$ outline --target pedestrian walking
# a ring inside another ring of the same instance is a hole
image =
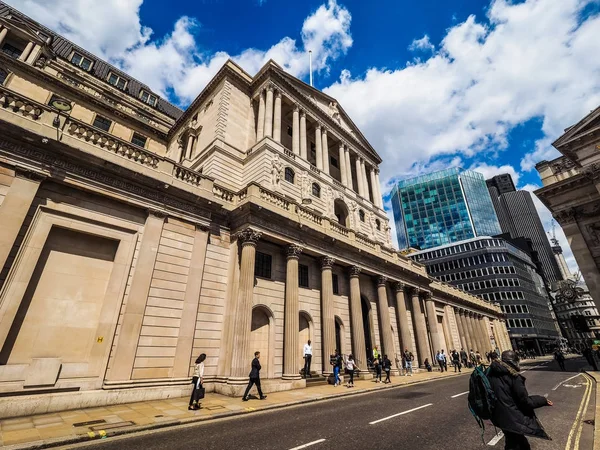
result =
[[[476,360],[476,364],[479,365],[482,363],[482,357],[479,351],[476,351],[475,356]]]
[[[445,354],[443,349],[439,352],[438,357],[438,363],[440,366],[440,371],[442,372],[445,370],[447,373],[447,359],[446,354]]]
[[[201,353],[195,362],[194,372],[192,380],[193,388],[190,398],[189,403],[188,410],[197,410],[201,408],[199,401],[200,399],[204,398],[203,378],[204,372],[204,362],[206,358],[206,353]]]
[[[380,355],[378,351],[378,347],[376,346],[375,345],[372,352],[373,356],[373,359],[374,361],[380,358]]]
[[[566,371],[565,362],[565,357],[561,350],[557,348],[554,354],[554,357],[562,371]]]
[[[260,352],[256,351],[254,354],[254,358],[251,364],[251,371],[249,375],[249,383],[243,396],[242,401],[248,401],[248,395],[253,385],[256,385],[258,392],[260,400],[264,400],[268,396],[264,396],[261,388],[260,375],[261,366],[259,361],[260,357]]]
[[[376,374],[375,377],[375,382],[377,383],[381,383],[382,381],[382,363],[381,359],[378,357],[374,359],[374,366]]]
[[[525,436],[530,436],[550,440],[550,438],[544,430],[535,414],[535,409],[544,406],[553,406],[552,402],[544,397],[537,395],[530,396],[525,386],[525,377],[519,373],[520,369],[518,355],[510,350],[502,352],[501,360],[492,360],[487,377],[496,396],[496,400],[492,413],[492,423],[503,431],[505,438],[505,450],[530,450],[530,444]]]
[[[346,362],[346,370],[349,376],[349,380],[347,386],[349,388],[354,386],[353,379],[354,381],[354,372],[356,368],[356,365],[352,354],[350,354]]]
[[[458,369],[459,374],[461,371],[460,355],[459,354],[456,350],[453,350],[451,355],[452,359],[452,362],[454,367],[455,373],[456,373]]]
[[[474,367],[476,364],[476,357],[475,353],[472,348],[469,353],[469,357],[470,367]]]
[[[303,349],[305,363],[304,366],[304,378],[311,377],[312,379],[312,376],[310,370],[311,363],[312,357],[312,351],[311,340],[307,340],[309,341],[304,345],[304,351]]]
[[[463,367],[464,365],[467,369],[469,367],[468,364],[468,357],[467,352],[463,349],[465,348],[461,348],[460,355],[460,360],[462,361]]]
[[[403,358],[405,366],[406,373],[404,374],[407,376],[413,376],[413,370],[412,366],[414,359],[414,355],[406,348],[403,355]]]
[[[340,354],[338,349],[336,349],[332,359],[331,363],[333,367],[334,379],[334,387],[337,387],[341,382],[339,374],[341,369],[343,365],[343,360]]]
[[[390,360],[386,354],[385,356],[384,354],[382,363],[383,369],[386,375],[386,379],[385,379],[384,383],[391,383],[390,375],[391,373],[391,366],[392,364]]]

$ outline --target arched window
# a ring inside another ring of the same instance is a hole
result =
[[[365,214],[363,210],[359,210],[359,217],[360,221],[365,222]]]
[[[379,231],[381,231],[381,223],[379,219],[377,219],[375,220],[376,228]]]
[[[316,197],[320,198],[321,189],[319,185],[317,183],[313,183],[312,186],[312,195]]]
[[[294,171],[290,167],[286,167],[285,170],[285,181],[286,181],[293,184],[294,183],[295,175]]]
[[[4,84],[5,81],[8,76],[9,72],[2,68],[0,68],[0,85]]]

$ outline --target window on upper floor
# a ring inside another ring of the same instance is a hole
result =
[[[294,184],[295,174],[295,173],[292,168],[288,167],[286,167],[285,170],[285,181]]]
[[[316,197],[320,198],[321,194],[321,190],[320,186],[316,183],[313,183],[312,186],[312,195]]]
[[[71,63],[82,68],[83,70],[88,71],[89,71],[92,66],[92,60],[80,54],[81,53],[74,52],[72,56],[71,57]]]
[[[376,229],[379,231],[381,231],[381,223],[379,219],[376,219],[375,221]]]
[[[339,168],[338,161],[338,159],[336,157],[332,156],[330,156],[330,165],[333,167]]]
[[[21,56],[23,52],[27,45],[28,44],[24,41],[13,39],[9,39],[11,40],[6,40],[2,46],[1,51],[12,58],[17,59]]]
[[[263,278],[268,278],[270,280],[271,276],[272,256],[261,252],[256,252],[255,263],[255,276]]]
[[[3,85],[7,78],[9,74],[10,73],[6,70],[2,68],[0,68],[0,85]]]
[[[112,121],[106,118],[99,115],[96,115],[93,124],[94,127],[101,129],[108,132],[112,124]]]
[[[363,210],[359,210],[359,217],[360,221],[365,222],[365,212]]]
[[[309,288],[309,267],[305,265],[301,264],[300,263],[298,267],[299,273],[298,272],[299,280],[299,287],[308,288]]]
[[[332,274],[332,282],[333,294],[335,295],[339,295],[339,278],[337,274]]]
[[[151,106],[155,107],[158,99],[157,96],[154,95],[145,90],[142,89],[140,92],[140,99],[145,103],[146,103]]]
[[[292,127],[288,126],[287,127],[287,135],[291,137],[293,134],[293,132]]]
[[[135,145],[144,148],[146,144],[148,138],[138,133],[134,132],[132,136],[131,142]]]
[[[124,78],[111,72],[110,72],[107,80],[109,84],[113,85],[119,89],[123,90],[126,88],[128,81]]]

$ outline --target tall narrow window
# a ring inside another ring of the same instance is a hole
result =
[[[146,144],[148,138],[140,134],[134,132],[131,141],[134,145],[144,148]]]
[[[365,222],[365,212],[363,210],[359,210],[359,218],[361,222]]]
[[[294,184],[295,173],[294,172],[290,167],[286,167],[285,170],[285,181]]]
[[[339,279],[337,274],[332,274],[333,295],[339,295]]]
[[[321,190],[320,186],[316,183],[313,183],[312,186],[312,195],[316,197],[320,198],[321,194]]]
[[[255,276],[263,278],[271,279],[271,273],[272,257],[271,255],[259,252],[256,252],[255,265]]]
[[[299,286],[305,288],[309,288],[309,270],[308,266],[301,264],[299,264],[298,268],[299,272],[298,277],[299,275]]]
[[[10,73],[6,70],[2,68],[0,68],[0,85],[3,85],[7,78],[9,74]]]

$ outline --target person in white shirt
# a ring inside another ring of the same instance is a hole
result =
[[[304,368],[304,378],[311,377],[312,379],[312,376],[310,372],[310,368],[312,356],[312,351],[311,340],[307,340],[309,341],[304,345],[304,349],[303,352],[305,361]]]
[[[197,410],[201,408],[201,406],[199,402],[201,394],[203,393],[203,386],[204,362],[207,354],[203,353],[196,359],[195,364],[194,373],[192,381],[193,385],[193,389],[190,398],[188,410]]]
[[[356,364],[353,358],[353,355],[350,354],[346,362],[346,368],[349,375],[349,380],[347,386],[348,388],[353,387],[354,387],[353,378],[354,380],[354,372],[356,368]]]

